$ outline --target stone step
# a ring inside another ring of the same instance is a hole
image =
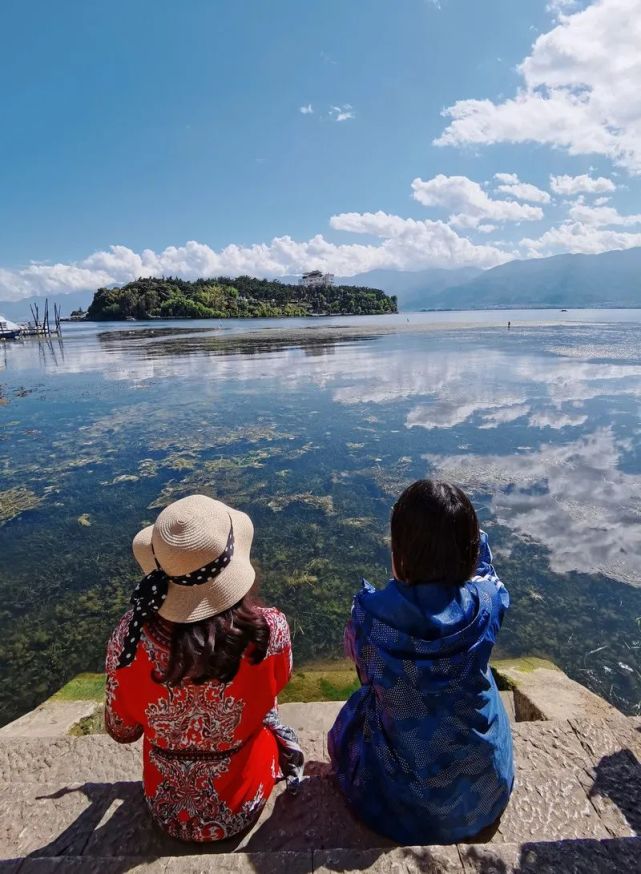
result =
[[[399,847],[386,850],[372,849],[309,850],[300,852],[234,853],[217,854],[213,861],[210,854],[196,852],[192,855],[161,857],[157,855],[97,857],[77,856],[37,857],[0,864],[2,874],[126,874],[211,874],[292,874],[328,874],[332,872],[375,874],[565,874],[570,871],[580,874],[628,874],[637,871],[641,854],[641,837],[599,841],[589,840],[550,842],[507,843],[502,845],[473,844],[453,846]]]
[[[344,704],[341,700],[334,702],[315,702],[279,704],[279,710],[283,721],[299,732],[312,731],[322,731],[326,733],[331,729],[339,712]],[[511,722],[516,722],[515,712],[514,693],[510,691],[501,691],[500,694]]]
[[[477,851],[460,845],[455,857],[450,849],[394,850],[392,843],[364,827],[348,810],[327,763],[326,731],[299,729],[308,758],[307,779],[294,797],[277,787],[256,826],[242,838],[207,847],[207,855],[216,855],[216,871],[244,871],[245,860],[255,872],[283,870],[351,870],[357,863],[373,871],[511,871],[517,863],[527,865],[519,870],[538,870],[527,862],[553,852],[583,853],[582,847],[599,847],[604,867],[611,854],[626,854],[633,845],[625,840],[641,834],[641,720],[618,718],[610,720],[585,719],[516,723],[513,728],[517,782],[512,798],[495,831],[484,836],[485,848]],[[0,739],[0,855],[0,872],[13,872],[21,861],[20,871],[121,871],[138,870],[204,872],[203,847],[182,844],[166,836],[152,824],[141,792],[141,744],[119,746],[102,734],[83,738],[66,737],[53,739],[5,737]],[[298,725],[331,718],[330,708],[299,713]],[[482,854],[492,852],[504,860],[498,867]],[[583,870],[579,868],[543,867],[541,871]],[[86,864],[74,869],[77,856]],[[288,715],[296,723],[295,711]]]

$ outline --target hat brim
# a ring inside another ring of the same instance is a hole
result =
[[[179,623],[193,623],[216,615],[232,607],[248,593],[255,581],[255,571],[249,560],[250,549],[253,536],[253,526],[248,516],[241,512],[228,508],[233,523],[236,546],[235,553],[229,565],[213,580],[191,586],[181,586],[170,581],[167,596],[158,612],[166,620]],[[157,568],[152,547],[153,526],[149,526],[137,534],[132,545],[135,558],[146,575]]]

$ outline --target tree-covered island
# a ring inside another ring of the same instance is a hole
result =
[[[371,315],[397,312],[397,299],[376,288],[336,285],[329,283],[308,286],[243,276],[234,279],[226,277],[188,281],[177,278],[140,278],[119,288],[99,288],[95,294],[86,316],[91,321],[168,318],[221,318],[284,317],[318,315]]]

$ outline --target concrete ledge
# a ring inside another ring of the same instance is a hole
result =
[[[101,705],[97,702],[86,700],[61,700],[49,699],[38,707],[14,721],[0,728],[0,737],[18,737],[51,738],[67,735],[74,726],[82,719],[93,715]]]
[[[620,711],[582,685],[572,680],[552,663],[541,659],[531,658],[497,661],[492,663],[492,668],[500,688],[510,689],[514,696],[515,721],[520,722],[543,720],[565,720],[579,718],[610,719],[623,716]]]

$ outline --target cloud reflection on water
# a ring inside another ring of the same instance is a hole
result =
[[[282,336],[221,337],[210,332],[116,331],[88,334],[65,345],[65,358],[37,355],[35,344],[10,357],[13,370],[44,368],[51,375],[98,373],[107,381],[124,381],[134,387],[165,380],[184,404],[192,391],[211,399],[229,388],[271,399],[277,412],[279,392],[306,392],[312,387],[325,392],[336,405],[358,409],[373,405],[384,407],[408,429],[425,432],[422,454],[440,475],[457,479],[470,488],[492,492],[492,508],[498,520],[521,536],[533,537],[550,549],[553,570],[600,572],[637,585],[634,557],[641,545],[640,476],[621,470],[623,453],[632,448],[601,420],[591,425],[595,400],[607,414],[641,395],[641,361],[628,356],[639,339],[639,325],[611,328],[598,325],[578,328],[577,346],[573,348],[571,327],[534,328],[517,335],[491,329],[445,331],[378,336],[362,334],[323,334],[322,330]],[[627,352],[625,360],[603,360],[609,331]],[[438,432],[457,429],[448,452],[431,449]],[[486,455],[488,430],[496,431],[496,455]],[[470,450],[465,456],[450,454],[464,439]],[[600,352],[598,361],[588,358],[592,347]],[[527,451],[515,448],[525,442]]]
[[[455,481],[465,488],[490,495],[490,506],[496,520],[521,536],[537,541],[550,550],[550,567],[556,572],[582,571],[588,573],[600,573],[636,586],[641,585],[637,555],[641,552],[641,475],[623,472],[620,468],[622,450],[610,428],[602,428],[589,435],[559,446],[544,446],[537,450],[513,455],[457,455],[449,457],[426,455],[434,474]]]

